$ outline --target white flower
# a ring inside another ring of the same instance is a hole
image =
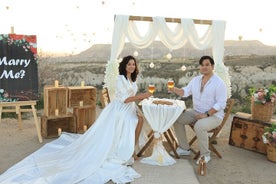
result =
[[[267,134],[267,132],[262,135],[263,143],[266,144],[269,142],[267,138],[266,139],[265,134]]]

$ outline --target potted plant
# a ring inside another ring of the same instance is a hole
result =
[[[256,89],[256,88],[253,87],[249,89],[249,91],[251,98],[251,108],[252,118],[254,119],[263,121],[268,122],[272,119],[271,118],[275,111],[276,93],[276,86],[274,85],[270,85],[269,87],[265,87]]]
[[[263,141],[267,146],[267,156],[268,160],[275,162],[276,162],[276,124],[272,124],[271,127],[269,127],[265,128],[264,135],[263,133],[262,139],[263,137]]]

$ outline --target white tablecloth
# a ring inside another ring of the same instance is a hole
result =
[[[163,166],[167,165],[171,165],[175,163],[175,161],[167,152],[163,146],[161,137],[163,133],[169,129],[173,124],[186,107],[184,101],[178,100],[167,99],[149,98],[150,99],[145,99],[141,102],[144,115],[154,132],[154,137],[157,141],[155,142],[152,155],[148,157],[141,159],[141,162],[153,165],[159,165]],[[158,104],[151,103],[155,100],[164,100],[169,101],[173,103],[173,105],[168,105]]]

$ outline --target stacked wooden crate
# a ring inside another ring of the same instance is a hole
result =
[[[95,87],[89,86],[84,86],[82,87],[68,87],[69,104],[68,105],[69,108],[73,108],[73,114],[75,115],[76,119],[77,133],[83,133],[94,123],[96,116],[96,94],[97,92]]]
[[[76,131],[76,127],[75,116],[72,114],[68,114],[67,112],[68,100],[68,89],[67,87],[57,86],[59,87],[51,86],[45,86],[44,89],[44,114],[41,118],[41,132],[43,137],[45,138],[49,138],[58,137],[58,133],[59,129],[62,131],[75,133]]]
[[[49,86],[45,86],[44,89],[44,115],[47,116],[66,115],[67,113],[68,94],[68,88],[66,87],[59,87]]]
[[[94,123],[96,115],[96,88],[91,86],[73,87],[64,87],[60,86],[56,87],[52,86],[44,86],[44,114],[41,118],[41,130],[43,138],[51,138],[59,136],[59,131],[74,133],[82,133]]]
[[[58,137],[59,135],[59,130],[62,131],[67,132],[76,133],[76,125],[75,116],[72,114],[66,114],[68,115],[49,116],[45,116],[45,115],[41,117],[41,124],[42,136],[45,138],[51,138]]]

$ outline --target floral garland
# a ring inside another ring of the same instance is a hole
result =
[[[14,102],[18,100],[19,99],[9,98],[9,93],[3,89],[0,89],[0,102]]]
[[[106,65],[105,77],[104,82],[104,87],[107,87],[109,91],[109,94],[112,101],[113,97],[113,96],[115,92],[116,79],[119,74],[118,68],[119,64],[118,65],[118,60],[115,61],[117,62],[112,62],[108,61],[108,63]]]
[[[227,96],[228,94],[228,98],[232,97],[231,96],[231,89],[232,91],[230,77],[229,73],[229,69],[222,63],[216,63],[215,66],[215,72],[225,83],[227,87],[228,91]]]
[[[18,47],[22,47],[25,51],[26,52],[31,51],[34,55],[35,60],[37,61],[37,51],[36,36],[34,35],[25,35],[7,34],[0,34],[0,41],[2,41],[4,43],[8,43],[9,46],[14,45]]]

